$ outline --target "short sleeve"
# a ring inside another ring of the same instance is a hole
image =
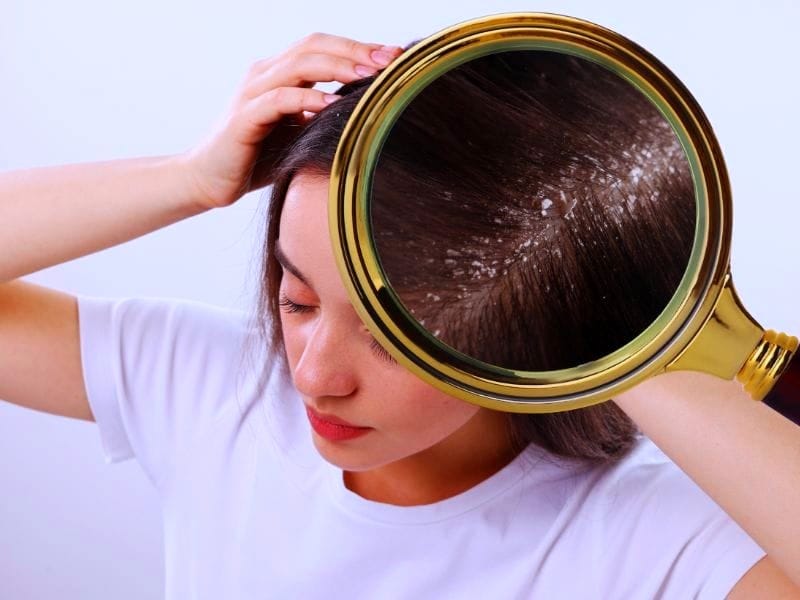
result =
[[[721,515],[698,536],[697,543],[701,560],[704,555],[708,574],[703,581],[699,582],[696,598],[700,600],[724,599],[744,574],[766,555],[765,551],[759,546],[731,519],[719,508]]]
[[[253,329],[246,313],[193,301],[165,298],[107,298],[78,295],[78,306],[81,362],[87,396],[97,426],[104,455],[107,464],[135,457],[153,484],[158,487],[174,465],[177,456],[191,441],[226,411],[236,409],[235,391],[248,342],[252,342]]]
[[[606,551],[619,556],[618,566],[623,566],[627,576],[618,578],[612,585],[622,596],[651,597],[663,599],[723,600],[749,569],[765,556],[765,551],[710,497],[648,440],[644,440],[637,451],[639,464],[615,482],[610,504],[605,507],[612,511],[606,523]]]

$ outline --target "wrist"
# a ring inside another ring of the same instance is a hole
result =
[[[179,180],[179,185],[182,192],[179,200],[184,208],[194,215],[217,207],[210,195],[198,177],[194,161],[188,151],[166,157],[164,167],[173,176],[177,176]]]

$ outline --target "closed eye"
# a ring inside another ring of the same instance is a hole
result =
[[[392,364],[396,364],[397,362],[394,358],[386,349],[381,346],[377,340],[373,337],[371,341],[370,347],[377,356],[382,359]]]
[[[284,294],[279,295],[279,305],[284,312],[289,313],[306,313],[312,311],[315,307],[294,302]],[[376,339],[372,336],[370,344],[371,350],[381,359],[391,364],[396,364],[397,362],[391,354],[386,349],[382,347]]]
[[[279,306],[287,313],[301,313],[310,312],[314,307],[297,303],[291,300],[286,296],[287,295],[282,294],[279,297]]]

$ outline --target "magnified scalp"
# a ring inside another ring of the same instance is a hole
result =
[[[668,304],[686,269],[695,233],[695,199],[690,167],[675,132],[659,111],[637,88],[608,69],[587,59],[546,51],[516,51],[483,56],[445,73],[418,94],[398,119],[383,148],[375,171],[371,209],[377,248],[383,268],[402,301],[423,325],[445,343],[482,361],[513,369],[540,370],[567,368],[597,359],[619,348],[642,332]]]

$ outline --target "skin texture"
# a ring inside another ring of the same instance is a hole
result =
[[[280,223],[279,246],[293,268],[301,273],[305,283],[284,266],[280,290],[281,297],[303,307],[292,312],[283,305],[281,316],[285,348],[293,380],[305,404],[322,413],[336,416],[355,425],[374,428],[366,435],[345,441],[329,441],[312,430],[313,442],[323,458],[344,470],[345,485],[368,499],[400,505],[426,504],[466,490],[500,469],[513,458],[504,428],[504,415],[457,399],[428,385],[372,347],[373,339],[352,308],[336,266],[328,233],[327,214],[328,180],[300,173],[291,181]]]

